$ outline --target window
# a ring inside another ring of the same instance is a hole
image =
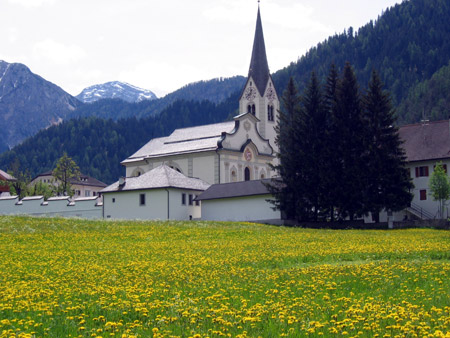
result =
[[[426,189],[422,189],[424,190],[420,190],[420,200],[426,200],[427,198],[427,194]]]
[[[249,181],[250,179],[250,170],[247,166],[244,171],[244,177],[245,181]]]
[[[254,103],[252,106],[252,113],[254,116],[256,112],[256,108]]]
[[[181,203],[182,205],[186,205],[186,194],[184,193],[182,193],[181,198]]]
[[[419,167],[416,167],[415,170],[416,177],[424,177],[429,176],[429,173],[428,166],[423,166]]]
[[[274,107],[272,105],[268,105],[267,107],[268,111],[268,121],[274,121],[274,115],[273,111]]]
[[[189,205],[192,206],[193,204],[193,195],[191,194],[189,194]]]
[[[96,192],[94,190],[93,195],[94,196],[96,196]]]
[[[251,113],[251,105],[248,105],[247,108],[247,113]]]
[[[231,173],[231,180],[232,182],[236,182],[237,181],[237,177],[236,170],[232,170]]]
[[[146,202],[145,194],[140,194],[139,197],[139,205],[141,206],[145,206]]]
[[[112,203],[115,203],[115,198],[112,198]]]
[[[85,197],[90,197],[90,190],[85,190]]]
[[[195,203],[196,206],[199,206],[200,205],[200,201],[196,200]],[[199,195],[195,195],[195,198],[199,197],[197,196]]]

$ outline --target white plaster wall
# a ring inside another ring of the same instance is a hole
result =
[[[157,219],[168,219],[168,215],[171,220],[188,220],[191,214],[193,219],[201,217],[201,207],[194,204],[189,207],[189,194],[195,195],[199,195],[200,191],[193,191],[169,188],[171,189],[155,189],[117,192],[104,194],[104,198],[103,202],[104,208],[104,217],[116,219],[144,219],[148,220]],[[140,206],[140,194],[146,194],[146,202],[145,206]],[[186,193],[186,205],[182,205],[182,193]],[[168,213],[168,196],[169,198],[169,216]],[[114,197],[114,204],[112,201]]]
[[[219,182],[215,182],[216,177],[216,173],[215,162],[218,155],[214,152],[205,155],[197,156],[193,156],[193,177],[199,178],[211,184],[217,183]]]
[[[438,212],[438,201],[434,201],[432,197],[430,192],[429,185],[430,178],[434,170],[434,166],[441,161],[424,161],[422,162],[416,162],[408,163],[407,168],[410,168],[410,173],[413,180],[414,187],[413,192],[414,196],[412,202],[417,205],[436,216]],[[415,172],[415,167],[428,166],[429,170],[429,176],[425,177],[416,177]],[[427,190],[427,200],[420,200],[420,190],[425,189]],[[447,175],[449,175],[450,167],[450,160],[442,160],[442,163],[447,165]],[[447,208],[445,211],[445,218],[447,215]],[[450,216],[450,211],[448,212],[449,216]]]
[[[25,215],[44,216],[78,217],[85,218],[102,218],[102,207],[97,205],[97,199],[93,198],[84,201],[80,201],[70,204],[69,203],[68,199],[50,200],[44,203],[43,197],[41,198],[29,200],[28,199],[22,200],[20,205],[17,197],[10,198],[0,198],[0,214],[5,215],[21,214]]]
[[[202,201],[202,219],[205,220],[230,221],[259,221],[281,219],[281,215],[279,210],[275,211],[271,208],[272,205],[265,200],[273,198],[271,195],[259,195],[257,196],[253,196],[234,198],[207,200]]]
[[[151,190],[146,190],[126,191],[109,193],[105,193],[103,196],[104,218],[124,219],[167,219],[167,191],[163,189],[155,189]],[[146,194],[146,202],[144,206],[139,205],[140,203],[140,194]],[[116,202],[112,202],[114,198]]]

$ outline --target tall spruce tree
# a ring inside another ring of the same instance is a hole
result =
[[[299,160],[299,155],[296,151],[297,147],[298,135],[295,130],[299,120],[300,104],[300,98],[293,79],[291,78],[286,89],[283,94],[281,101],[282,106],[279,112],[280,117],[276,127],[277,135],[275,141],[280,151],[277,155],[278,161],[278,165],[272,165],[272,169],[276,171],[279,176],[280,180],[274,180],[267,186],[276,199],[272,202],[274,206],[284,212],[287,219],[300,219],[299,210],[303,207],[299,202],[299,198],[302,188],[298,185],[297,172],[297,168]]]
[[[324,197],[324,203],[328,212],[329,219],[334,222],[336,201],[339,195],[339,185],[335,182],[338,182],[341,175],[339,170],[340,166],[341,155],[339,153],[336,140],[338,136],[337,121],[337,113],[338,103],[337,90],[339,82],[339,75],[335,64],[332,62],[326,81],[324,91],[324,108],[326,111],[327,116],[326,121],[326,131],[323,137],[326,144],[324,157],[325,159],[323,165],[326,176],[322,178],[322,184],[324,189],[327,193]]]
[[[340,176],[336,182],[337,186],[336,206],[339,208],[339,213],[342,219],[348,217],[352,220],[356,216],[361,216],[364,212],[363,196],[364,196],[362,187],[364,183],[362,173],[365,169],[365,164],[362,156],[365,150],[366,142],[366,135],[362,118],[361,102],[359,88],[352,66],[347,62],[344,68],[342,78],[337,88],[337,103],[335,121],[335,139],[337,152],[340,157],[337,170]]]
[[[326,178],[327,174],[326,158],[327,154],[327,113],[325,108],[323,94],[315,72],[312,72],[311,77],[303,96],[297,134],[301,136],[298,143],[299,148],[298,150],[302,155],[298,168],[301,173],[300,178],[304,193],[304,200],[306,204],[305,218],[317,221],[320,213],[327,207],[327,191],[324,178]]]
[[[362,99],[363,105],[364,125],[368,136],[367,139],[366,152],[363,158],[366,163],[366,172],[365,195],[364,202],[366,211],[371,211],[376,219],[380,211],[384,209],[388,210],[397,211],[401,210],[408,206],[412,198],[412,194],[409,191],[412,187],[410,176],[406,168],[406,157],[398,133],[398,129],[395,125],[394,111],[392,106],[390,97],[388,93],[383,92],[383,85],[377,73],[373,70],[367,91]]]

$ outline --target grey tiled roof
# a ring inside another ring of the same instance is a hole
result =
[[[105,193],[119,191],[126,191],[139,190],[163,188],[176,188],[202,191],[208,188],[210,185],[204,181],[196,178],[190,178],[163,164],[138,177],[126,177],[124,186],[120,186],[118,181],[112,184],[101,191],[101,193]]]
[[[264,183],[269,183],[272,179],[266,179],[262,180],[256,180],[237,182],[212,185],[195,199],[200,200],[209,200],[223,198],[241,197],[259,195],[265,195],[270,193]]]
[[[249,71],[249,77],[252,77],[259,92],[262,97],[269,79],[269,73],[270,75],[267,58],[264,39],[262,26],[259,7],[258,9],[257,20],[253,47],[250,66]]]
[[[156,138],[150,141],[135,153],[121,163],[125,163],[146,158],[190,152],[197,152],[217,149],[217,142],[220,140],[222,132],[226,132],[230,133],[234,129],[235,125],[234,121],[220,123],[200,126],[187,128],[177,129],[170,135],[166,137]]]
[[[4,171],[2,170],[0,170],[0,176],[1,176],[7,180],[8,181],[16,181],[16,178],[15,178]]]
[[[399,128],[399,133],[400,137],[404,142],[403,147],[406,153],[407,159],[408,162],[450,158],[450,135],[449,120],[445,120],[441,121],[431,122],[406,125]]]

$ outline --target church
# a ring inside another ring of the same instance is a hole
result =
[[[276,161],[275,127],[278,121],[279,99],[270,74],[268,65],[259,6],[250,65],[247,80],[239,100],[239,114],[231,121],[220,123],[187,128],[176,129],[170,136],[152,139],[140,149],[121,163],[126,169],[126,177],[137,177],[163,164],[172,168],[188,177],[198,178],[210,184],[218,184],[270,178],[273,174],[268,164]]]

